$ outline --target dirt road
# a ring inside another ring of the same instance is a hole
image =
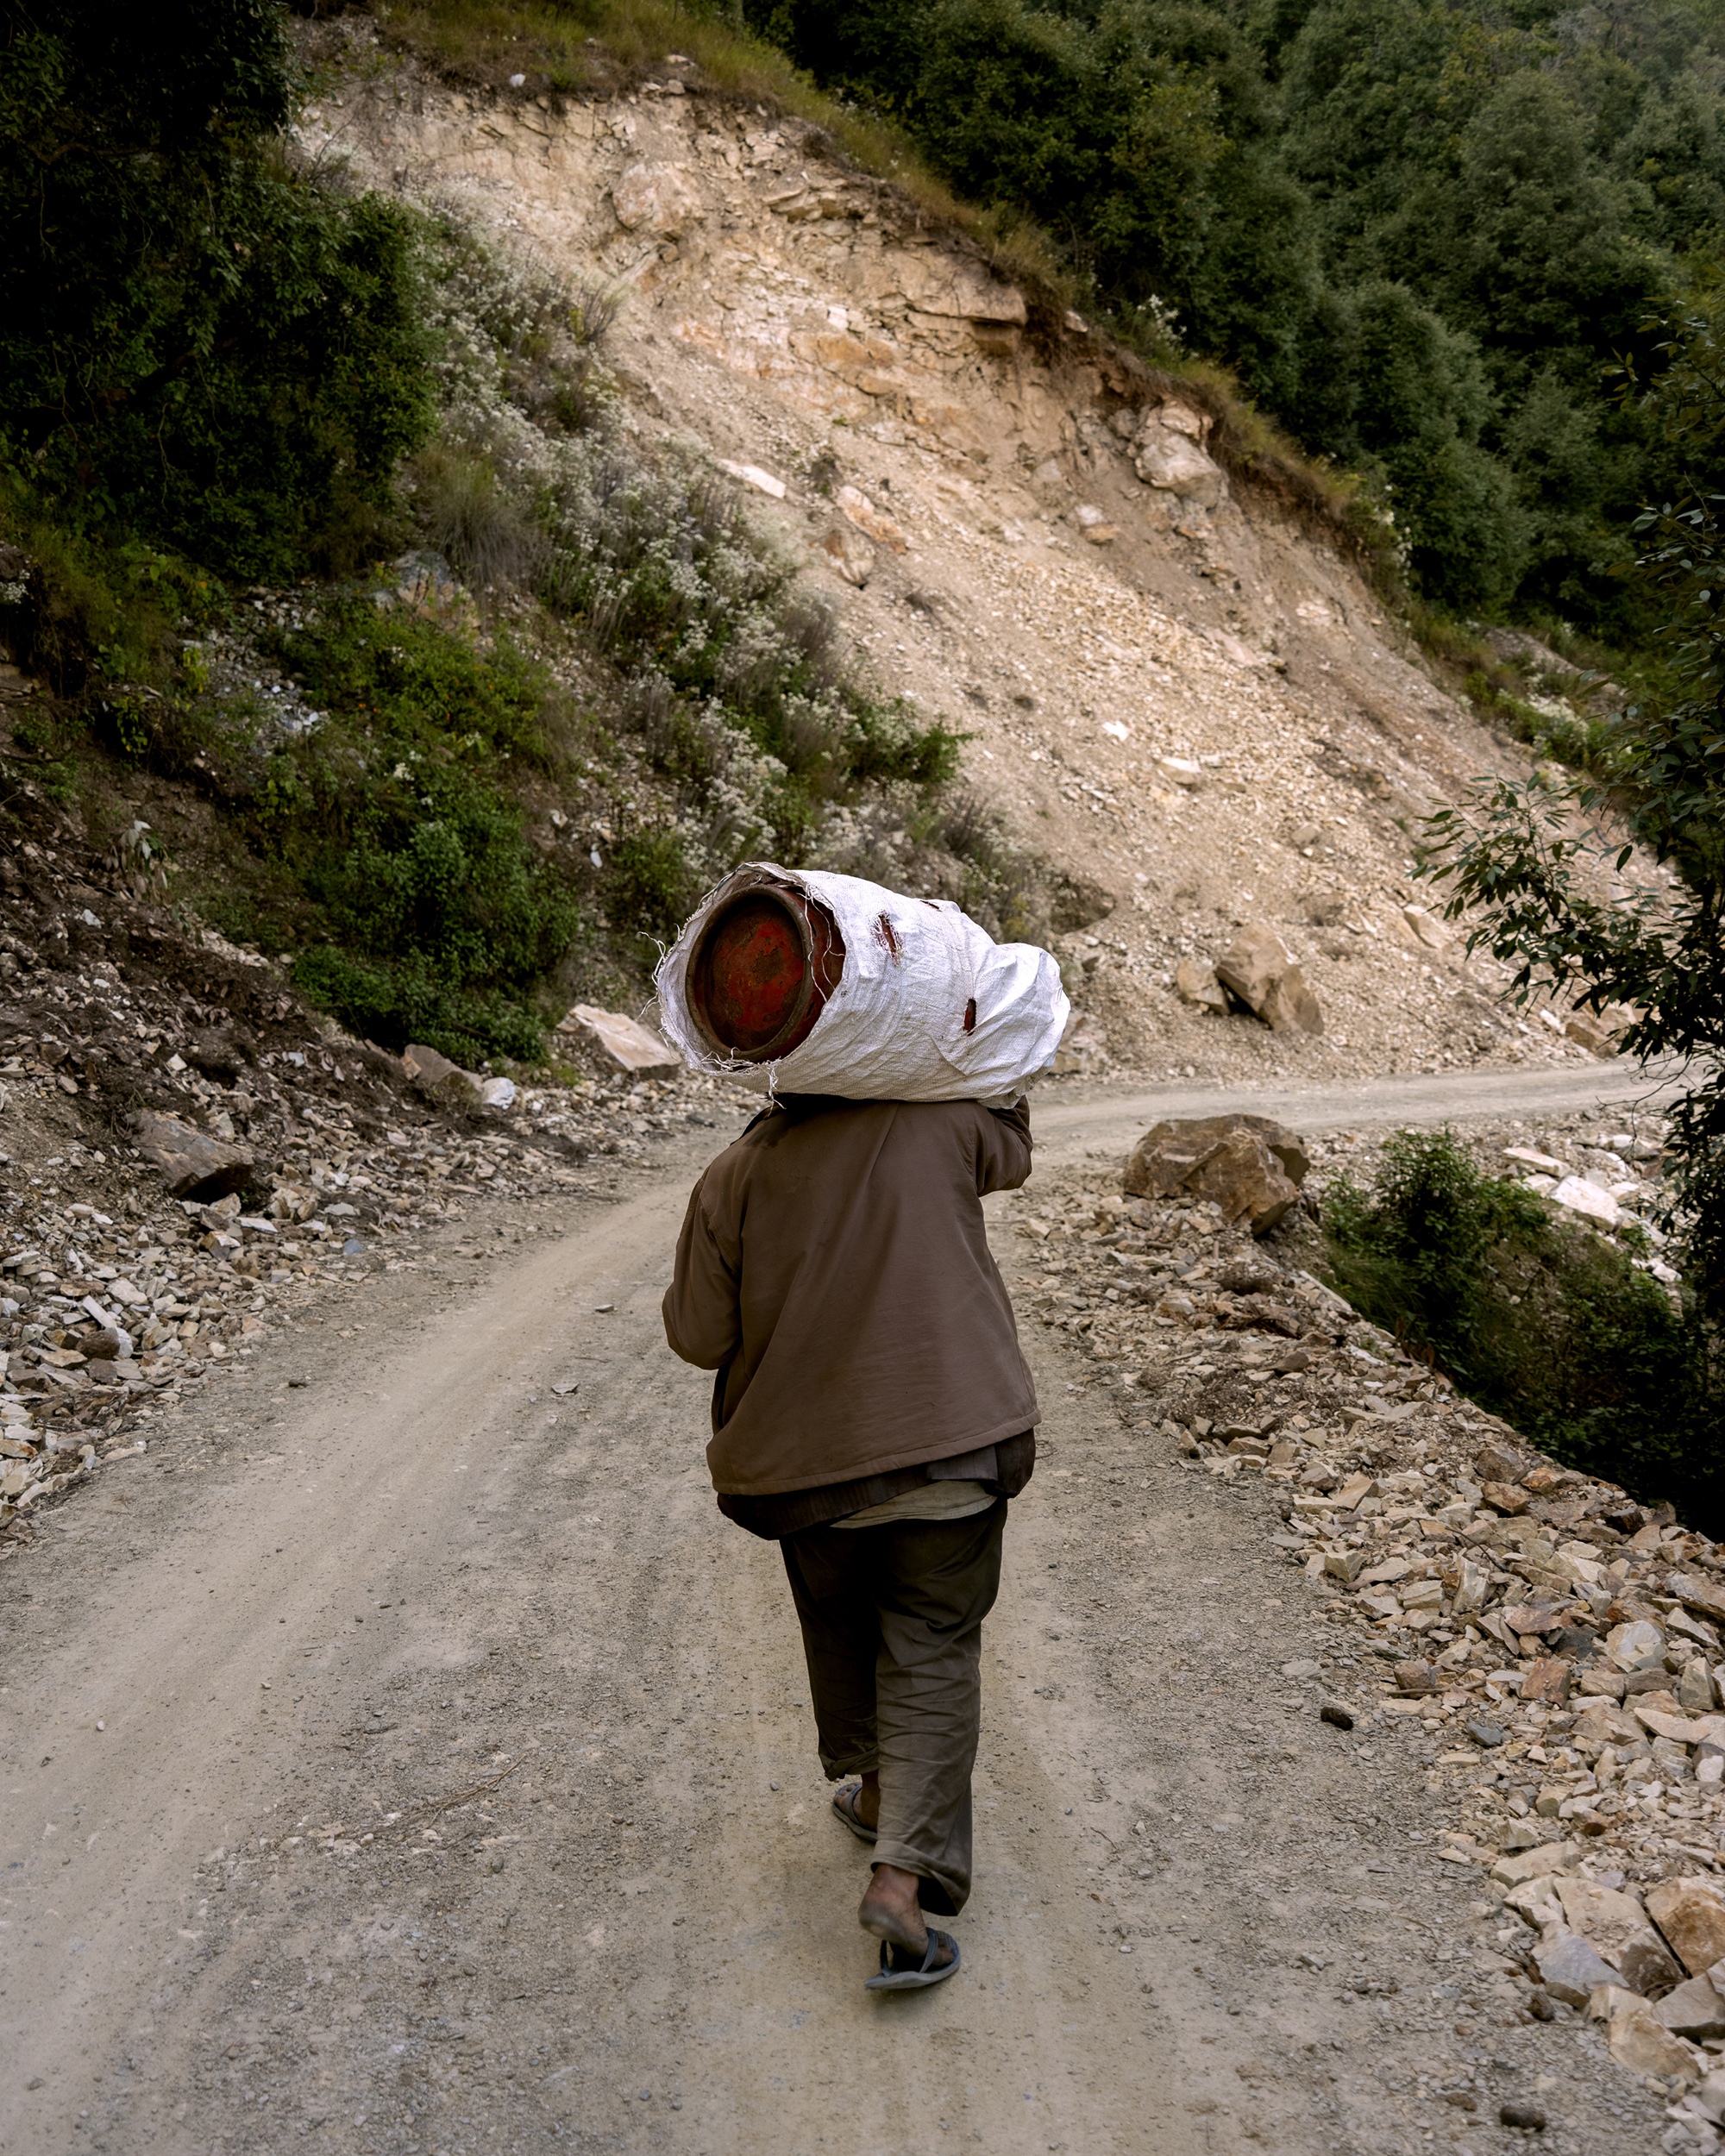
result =
[[[1631,1062],[1580,1068],[1485,1069],[1404,1078],[1383,1078],[1353,1086],[1220,1088],[1214,1085],[1147,1089],[1128,1085],[1065,1085],[1038,1103],[1037,1142],[1043,1159],[1068,1158],[1094,1147],[1124,1151],[1149,1125],[1162,1118],[1190,1118],[1239,1109],[1275,1117],[1307,1130],[1432,1125],[1452,1120],[1562,1113],[1608,1106],[1654,1109],[1683,1090],[1676,1067],[1661,1063],[1645,1075]]]
[[[1031,1346],[1046,1413],[1043,1464],[1012,1520],[1006,1589],[988,1636],[978,1893],[958,1927],[969,1966],[940,1992],[881,2002],[862,1992],[871,1948],[853,1921],[865,1853],[829,1816],[778,1557],[717,1516],[701,1463],[707,1382],[668,1355],[656,1311],[697,1152],[682,1140],[607,1207],[517,1208],[492,1268],[453,1255],[378,1282],[352,1342],[302,1332],[274,1347],[182,1434],[41,1521],[34,1551],[9,1564],[3,2147],[22,2152],[329,2149],[371,2156],[642,2147],[717,2156],[982,2146],[996,2152],[1489,2151],[1520,2142],[1496,2122],[1504,2100],[1542,2103],[1565,2156],[1655,2147],[1659,2109],[1572,2030],[1522,2022],[1452,1868],[1436,1860],[1418,1735],[1364,1741],[1320,1722],[1277,1665],[1347,1654],[1264,1535],[1271,1517],[1132,1436],[1038,1327]],[[1000,1232],[1009,1279],[1021,1270],[1015,1233]]]

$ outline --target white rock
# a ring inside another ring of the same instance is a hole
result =
[[[1201,442],[1207,438],[1212,423],[1208,417],[1189,406],[1173,400],[1163,404],[1154,414],[1155,422],[1162,427]]]
[[[656,1031],[631,1018],[593,1006],[577,1005],[568,1013],[556,1030],[567,1033],[586,1032],[592,1037],[622,1069],[640,1075],[671,1075],[681,1068],[680,1058]]]
[[[1608,1226],[1615,1226],[1622,1219],[1622,1208],[1609,1193],[1584,1177],[1567,1175],[1550,1193],[1552,1202]]]
[[[1140,435],[1134,447],[1134,466],[1140,479],[1148,486],[1205,508],[1219,506],[1226,492],[1225,475],[1201,446],[1183,435],[1153,423]]]
[[[776,499],[783,499],[787,491],[785,483],[761,467],[752,465],[718,459],[719,467],[735,479]]]

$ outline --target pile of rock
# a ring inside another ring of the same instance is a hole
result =
[[[327,1028],[290,1048],[264,1050],[240,1026],[192,1024],[158,987],[129,986],[111,967],[65,978],[34,971],[28,1004],[0,1014],[0,1531],[113,1459],[144,1448],[157,1417],[254,1351],[268,1332],[344,1281],[411,1261],[423,1231],[463,1219],[475,1202],[597,1192],[659,1136],[725,1113],[720,1088],[706,1079],[637,1076],[619,1056],[611,1076],[518,1088],[506,1080],[480,1081],[423,1048],[397,1062]],[[79,1119],[80,1094],[98,1034],[148,1059],[154,1098],[173,1100],[175,1111],[138,1107],[116,1118],[121,1135]],[[631,1021],[601,1013],[632,1047]],[[653,1069],[675,1068],[659,1043]]]
[[[1182,958],[1176,968],[1174,983],[1180,998],[1196,1007],[1225,1016],[1233,1007],[1255,1015],[1273,1031],[1322,1034],[1325,1024],[1318,1000],[1283,940],[1268,923],[1249,924],[1214,962],[1195,957]]]
[[[1133,1150],[1123,1194],[1098,1175],[1046,1179],[1014,1203],[1014,1222],[1043,1272],[1028,1295],[1032,1316],[1067,1336],[1149,1444],[1225,1484],[1275,1493],[1270,1537],[1381,1673],[1344,1691],[1318,1662],[1292,1664],[1281,1674],[1320,1712],[1350,1727],[1399,1726],[1430,1744],[1429,1770],[1455,1805],[1444,1860],[1477,1871],[1482,1902],[1504,1916],[1496,1968],[1527,2014],[1596,2019],[1615,2059],[1676,2093],[1671,2147],[1720,2148],[1725,2083],[1725,1549],[1609,1485],[1541,1457],[1252,1232],[1252,1209],[1226,1183],[1241,1153],[1259,1193],[1303,1179],[1309,1147],[1259,1119],[1159,1125]]]
[[[1607,1229],[1618,1229],[1648,1206],[1665,1153],[1660,1138],[1648,1131],[1609,1131],[1582,1152],[1578,1165],[1541,1149],[1523,1144],[1505,1147],[1502,1157],[1525,1188]]]

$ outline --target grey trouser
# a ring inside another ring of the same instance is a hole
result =
[[[970,1891],[972,1854],[971,1775],[979,1735],[981,1626],[998,1593],[1007,1500],[983,1512],[949,1521],[900,1520],[870,1528],[815,1527],[787,1539],[781,1545],[803,1634],[823,1767],[830,1781],[879,1768],[881,1811],[873,1859],[919,1876],[921,1906],[938,1914],[957,1914]]]

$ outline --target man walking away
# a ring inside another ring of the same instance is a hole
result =
[[[946,1980],[960,1965],[957,1942],[925,1917],[962,1911],[972,1885],[971,1773],[979,1736],[981,1626],[997,1595],[1007,1501],[1032,1476],[1038,1409],[1006,1290],[988,1247],[981,1198],[1023,1185],[1032,1168],[1027,1104],[994,1110],[968,1100],[919,1104],[787,1095],[707,1168],[692,1194],[663,1309],[668,1344],[684,1361],[717,1371],[707,1458],[721,1512],[755,1534],[779,1541],[803,1635],[821,1757],[840,1821],[875,1851],[858,1921],[883,1944],[870,1990],[908,1990]]]

